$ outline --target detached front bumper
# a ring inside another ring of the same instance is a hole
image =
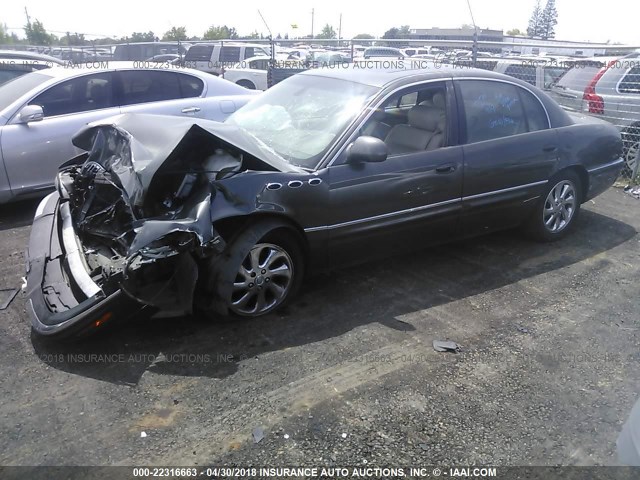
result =
[[[107,295],[90,277],[79,240],[74,232],[68,203],[60,198],[57,191],[44,198],[37,208],[32,228],[26,257],[27,265],[27,309],[31,317],[33,329],[40,335],[61,337],[70,336],[80,336],[101,328],[106,324],[117,319],[130,316],[141,309],[143,305],[126,295],[121,289]]]

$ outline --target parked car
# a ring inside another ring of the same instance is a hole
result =
[[[566,72],[570,70],[570,65],[563,62],[561,63],[544,61],[518,60],[514,59],[512,60],[502,60],[496,61],[495,72],[502,73],[519,79],[544,90],[548,90],[559,81],[559,80]]]
[[[55,65],[64,65],[65,61],[64,63],[62,60],[52,56],[28,51],[16,50],[0,50],[0,58],[6,59],[23,60],[32,60],[47,63],[52,66]]]
[[[223,122],[129,115],[92,124],[75,136],[74,144],[85,152],[60,167],[54,192],[37,207],[27,257],[27,298],[34,329],[39,335],[60,336],[94,332],[137,311],[189,312],[194,307],[213,318],[225,315],[254,317],[271,313],[292,299],[306,274],[460,238],[523,225],[534,238],[549,241],[561,239],[573,229],[582,203],[609,189],[622,168],[620,133],[611,124],[587,117],[569,115],[538,88],[510,77],[480,70],[403,71],[316,69],[297,74],[268,90]]]
[[[254,93],[226,81],[194,70],[141,69],[129,62],[111,62],[109,69],[76,69],[54,68],[24,75],[20,79],[0,86],[0,149],[3,165],[0,171],[0,203],[40,194],[45,190],[51,189],[59,165],[79,151],[71,143],[72,135],[87,123],[121,113],[140,112],[207,118],[220,121],[253,98]]]
[[[190,47],[190,44],[171,42],[135,42],[137,43],[123,44],[116,45],[112,60],[121,61],[141,61],[158,55],[171,54],[175,54],[184,56]]]
[[[52,67],[49,63],[36,60],[18,59],[6,59],[0,57],[0,85],[1,85],[13,79],[31,72],[36,71]]]
[[[182,59],[181,55],[175,54],[160,54],[162,55],[157,55],[150,58],[145,61],[152,62],[170,64],[177,65]]]
[[[582,110],[590,114],[611,122],[619,128],[622,135],[627,174],[633,173],[640,146],[640,51],[609,62],[595,74],[584,90],[582,96]]]
[[[577,60],[574,66],[554,83],[550,88],[550,95],[556,101],[566,110],[573,112],[582,112],[582,99],[586,88],[599,73],[604,68],[612,61],[616,61],[619,57],[607,57],[605,58],[594,58],[581,60]]]
[[[184,65],[188,67],[217,75],[220,75],[224,69],[229,68],[241,61],[257,56],[263,56],[270,57],[270,52],[268,47],[264,45],[256,44],[224,42],[225,43],[205,43],[193,45],[186,54],[184,58]]]
[[[267,76],[269,64],[271,60],[269,57],[261,56],[257,56],[238,63],[230,68],[223,71],[223,78],[245,88],[253,90],[266,90],[268,87],[268,81]],[[287,68],[298,69],[303,67],[303,63],[296,60],[289,60],[279,59],[275,61],[278,68]]]
[[[396,48],[390,47],[369,47],[364,50],[363,55],[364,59],[379,58],[390,58],[401,59],[406,58],[402,51]]]

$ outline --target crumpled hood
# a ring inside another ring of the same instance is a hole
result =
[[[130,142],[132,168],[136,175],[136,181],[127,182],[126,178],[121,178],[125,187],[127,183],[141,185],[144,190],[148,189],[155,173],[194,129],[200,129],[258,159],[277,170],[284,172],[304,172],[304,170],[287,162],[271,151],[259,147],[258,143],[252,140],[250,135],[244,132],[237,126],[209,120],[172,116],[129,113],[115,116],[95,122],[90,123],[73,137],[72,142],[76,147],[88,151],[92,150],[92,143],[97,130],[106,126],[112,126],[128,137]]]

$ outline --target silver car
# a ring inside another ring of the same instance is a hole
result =
[[[638,153],[640,140],[640,52],[621,58],[599,58],[577,62],[576,66],[564,75],[551,89],[551,96],[567,110],[584,112],[610,122],[620,129],[623,140],[627,174],[633,171]]]
[[[584,111],[609,121],[620,129],[623,141],[624,155],[629,173],[633,171],[638,154],[640,143],[640,51],[609,63],[598,77],[593,79],[592,84],[588,85],[584,92],[582,106]]]
[[[258,92],[248,90],[225,80],[190,69],[168,70],[164,68],[136,68],[132,62],[109,62],[109,68],[97,69],[80,69],[56,67],[22,76],[5,84],[0,87],[0,158],[4,168],[0,168],[0,203],[37,195],[51,188],[58,166],[81,151],[71,144],[71,137],[86,124],[119,114],[130,113],[146,113],[195,117],[221,121],[253,98]]]

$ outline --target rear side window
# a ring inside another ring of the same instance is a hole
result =
[[[146,70],[137,70],[133,71],[124,71],[120,73],[122,84],[122,94],[121,105],[127,105],[182,98],[178,74],[173,72],[169,72]]]
[[[101,109],[115,107],[117,103],[113,100],[112,83],[113,77],[111,73],[101,73],[99,74],[87,75],[72,79],[53,86],[39,95],[31,101],[28,105],[40,105],[43,109],[45,117],[55,116]]]
[[[536,84],[536,66],[520,65],[509,65],[505,71],[505,74],[521,80],[535,86]]]
[[[618,89],[620,93],[627,93],[640,94],[640,66],[636,66],[630,69],[620,83]]]
[[[559,80],[569,69],[564,67],[544,67],[544,88],[547,89],[558,82]]]
[[[185,61],[210,61],[211,59],[214,48],[214,45],[193,45],[187,52],[185,56]]]
[[[204,82],[200,79],[191,75],[182,74],[178,74],[180,86],[181,93],[183,98],[197,97],[201,95],[204,87]]]
[[[464,107],[467,143],[472,143],[501,138],[528,132],[523,105],[517,87],[511,84],[491,81],[458,81]]]
[[[576,90],[582,93],[586,87],[600,70],[602,66],[590,65],[577,65],[560,78],[558,85],[567,89]]]
[[[254,47],[245,47],[244,55],[244,59],[250,58],[256,56],[256,55],[254,52]]]
[[[234,46],[223,46],[220,52],[219,61],[226,64],[231,63],[236,63],[240,61],[240,52],[241,48]]]

